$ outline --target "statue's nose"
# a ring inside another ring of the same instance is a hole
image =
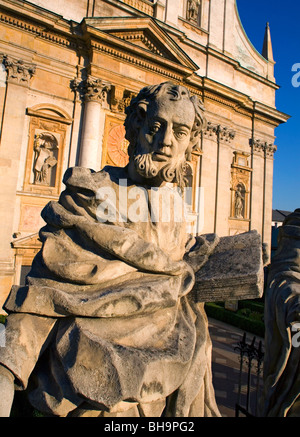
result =
[[[167,147],[171,147],[172,145],[172,128],[168,126],[167,126],[165,130],[161,133],[161,137],[159,141],[159,148]]]

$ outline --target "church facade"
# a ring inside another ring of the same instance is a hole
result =
[[[193,232],[232,235],[254,229],[262,235],[262,240],[270,246],[271,238],[273,164],[276,148],[274,130],[278,125],[287,121],[288,116],[277,109],[275,103],[276,85],[270,31],[267,25],[262,54],[258,53],[248,39],[240,21],[235,0],[71,0],[35,1],[1,0],[0,11],[0,175],[1,180],[0,201],[1,228],[0,253],[0,301],[1,307],[12,284],[22,284],[33,258],[41,246],[37,233],[44,223],[40,215],[42,209],[50,200],[57,200],[63,188],[62,177],[68,166],[83,166],[98,171],[106,165],[126,166],[128,159],[124,126],[125,108],[142,87],[168,81],[182,84],[203,100],[206,110],[207,125],[192,158],[188,174],[192,193],[188,200]]]

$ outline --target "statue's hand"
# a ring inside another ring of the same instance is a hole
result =
[[[198,236],[194,239],[195,243],[192,247],[187,248],[190,250],[184,255],[184,260],[193,268],[194,272],[198,271],[207,261],[212,252],[219,242],[219,237],[215,234],[206,234],[204,235]]]
[[[195,277],[194,270],[190,264],[185,261],[179,261],[173,263],[174,269],[168,273],[174,276],[180,275],[182,276],[181,281],[182,285],[181,290],[182,290],[181,295],[186,295],[193,288],[195,281]]]

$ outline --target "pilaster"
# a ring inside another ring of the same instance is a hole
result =
[[[272,209],[272,184],[269,182],[273,180],[273,156],[277,149],[277,147],[272,143],[258,139],[254,139],[250,144],[252,148],[253,158],[253,170],[256,176],[253,186],[252,196],[256,201],[256,206],[253,217],[253,223],[258,219],[260,226],[255,227],[261,234],[263,243],[270,245],[271,236],[270,225]],[[261,202],[261,208],[258,207],[257,200],[260,196]],[[259,189],[259,197],[256,197],[256,193]]]
[[[0,195],[0,202],[2,206],[0,210],[0,219],[2,231],[2,239],[0,249],[0,306],[7,293],[7,286],[12,277],[14,269],[13,249],[8,250],[12,239],[16,203],[15,198],[17,188],[21,150],[22,141],[24,133],[24,129],[28,89],[32,78],[35,72],[35,65],[13,57],[4,55],[2,61],[7,75],[6,79],[5,112],[2,124],[0,151],[0,182],[1,186]]]

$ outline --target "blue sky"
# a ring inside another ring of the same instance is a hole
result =
[[[261,53],[263,42],[266,22],[270,22],[271,36],[273,47],[273,55],[276,62],[275,69],[275,75],[276,81],[280,88],[276,93],[276,105],[277,109],[290,115],[291,119],[286,123],[278,127],[275,131],[276,138],[275,143],[279,149],[275,152],[274,171],[273,209],[292,211],[300,207],[300,86],[296,88],[292,84],[292,77],[296,74],[292,70],[293,65],[298,63],[300,68],[300,0],[250,0],[237,0],[238,11],[245,30],[254,47]],[[294,79],[300,85],[300,77]]]

